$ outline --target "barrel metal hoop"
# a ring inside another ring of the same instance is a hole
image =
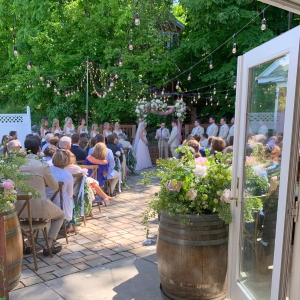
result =
[[[218,221],[206,222],[200,221],[202,222],[193,222],[191,223],[195,226],[203,227],[205,226],[220,225],[222,224],[220,220]],[[180,220],[176,220],[168,219],[164,217],[162,217],[160,221],[161,222],[165,222],[170,224],[181,225],[181,224]]]
[[[13,236],[20,232],[21,232],[21,228],[19,227],[16,228],[10,231],[6,232],[6,238]]]
[[[202,241],[194,241],[179,239],[172,238],[164,235],[165,234],[159,233],[159,238],[167,242],[169,242],[173,244],[176,244],[190,246],[207,246],[218,245],[223,244],[228,242],[228,238],[224,238],[216,240]]]
[[[16,280],[18,282],[21,276],[21,274],[18,274],[18,275],[8,281],[8,283],[9,285],[15,282]]]
[[[13,263],[8,265],[7,268],[9,270],[13,269],[14,268],[18,265],[21,264],[22,266],[22,258],[18,260]]]
[[[4,215],[4,220],[10,219],[11,218],[17,215],[17,211],[14,211],[13,213],[6,215]]]
[[[165,226],[165,225],[160,222],[159,227],[167,231],[169,231],[175,233],[181,234],[198,235],[203,235],[220,234],[226,232],[228,232],[227,231],[226,227],[219,229],[215,230],[199,231],[194,231],[178,229],[173,228]]]

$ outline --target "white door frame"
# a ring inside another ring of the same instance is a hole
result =
[[[290,52],[290,59],[288,80],[287,87],[287,102],[285,116],[283,147],[281,166],[281,178],[280,182],[279,199],[287,199],[291,202],[294,198],[295,182],[289,182],[289,171],[295,172],[295,153],[298,149],[298,145],[293,145],[292,141],[296,138],[292,134],[295,130],[299,131],[298,124],[295,126],[294,118],[300,120],[296,116],[300,114],[294,110],[295,106],[297,80],[300,33],[300,26],[297,27],[250,51],[241,57],[239,57],[238,64],[238,72],[236,97],[235,128],[235,141],[234,148],[232,194],[239,197],[237,201],[232,201],[231,210],[233,217],[233,222],[230,226],[228,283],[227,298],[233,300],[237,300],[252,299],[245,291],[242,286],[238,281],[240,256],[240,240],[242,216],[243,187],[244,167],[245,140],[247,119],[247,109],[249,85],[248,79],[250,68],[284,55]],[[282,282],[282,274],[281,272],[284,260],[282,252],[286,253],[287,250],[283,248],[284,241],[286,234],[286,218],[291,219],[291,215],[288,215],[286,201],[281,200],[278,204],[278,209],[276,231],[276,237],[272,281],[271,300],[276,300],[283,299],[280,293],[280,285]],[[239,191],[236,190],[237,182],[238,177],[240,182]]]

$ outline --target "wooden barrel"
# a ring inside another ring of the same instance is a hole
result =
[[[4,218],[5,229],[6,235],[6,252],[7,258],[8,280],[8,287],[9,291],[16,287],[18,284],[21,276],[23,253],[23,242],[19,220],[16,211],[12,211],[1,214]]]
[[[180,214],[172,217],[165,212],[163,212],[160,219],[158,240],[157,245],[157,259],[162,293],[165,299],[188,300],[220,300],[225,298],[228,248],[228,228],[223,221],[219,219],[218,215],[189,216],[191,224],[185,226],[180,223]]]

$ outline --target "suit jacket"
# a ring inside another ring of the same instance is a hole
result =
[[[204,133],[204,128],[201,126],[197,126],[199,127],[194,127],[191,134],[194,135],[199,134],[197,135],[201,135],[199,136],[202,137]]]
[[[220,129],[219,134],[218,136],[224,140],[226,140],[227,137],[229,132],[229,126],[226,124],[225,124],[221,126]]]
[[[123,162],[123,158],[121,154],[122,153],[120,148],[113,143],[108,143],[107,142],[106,147],[112,151],[114,156],[116,156],[116,152],[118,152],[119,150],[120,154],[119,158],[121,163]]]
[[[215,124],[210,124],[212,125],[208,126],[207,130],[206,134],[207,132],[208,137],[213,136],[217,136],[218,130],[218,126],[214,123]]]
[[[172,149],[173,148],[176,147],[176,149],[179,145],[178,138],[178,127],[176,126],[172,128],[171,134],[169,138],[168,143]]]
[[[234,124],[230,127],[229,131],[229,135],[228,133],[227,139],[229,142],[230,137],[233,136],[234,136],[234,129],[235,125]]]
[[[47,199],[46,192],[46,184],[51,190],[56,191],[59,187],[58,183],[52,174],[50,168],[49,164],[40,160],[34,155],[27,155],[26,158],[28,159],[29,163],[20,167],[20,172],[32,175],[31,179],[24,181],[25,184],[34,188],[40,195],[40,197],[35,199],[31,199],[32,218],[40,218],[51,219],[58,215],[62,212],[60,208],[55,205],[51,200]],[[17,212],[21,207],[24,201],[17,201],[16,206]],[[27,216],[27,208],[22,212],[21,217],[26,218]]]
[[[162,130],[160,127],[156,132],[155,139],[158,139],[158,147],[159,147],[163,146],[168,147],[168,140],[170,136],[170,133],[168,128],[164,128],[163,131],[164,129],[164,141],[161,136],[162,134]],[[160,139],[159,137],[160,135]]]
[[[80,161],[85,160],[86,156],[87,158],[87,154],[86,150],[85,150],[78,146],[74,145],[72,145],[70,150],[75,156],[77,161]]]

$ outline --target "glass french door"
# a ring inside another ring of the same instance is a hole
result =
[[[238,70],[235,120],[233,172],[232,189],[233,200],[231,206],[233,217],[233,222],[230,226],[228,283],[227,298],[233,300],[255,299],[260,300],[287,300],[290,283],[289,270],[291,251],[294,206],[295,202],[296,170],[298,163],[298,145],[299,119],[297,111],[298,106],[297,95],[297,78],[300,32],[300,26],[238,57]]]

